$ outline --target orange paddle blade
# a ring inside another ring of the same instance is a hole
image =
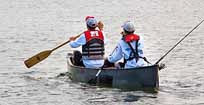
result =
[[[25,66],[29,68],[36,64],[40,62],[49,56],[52,52],[52,50],[45,50],[47,51],[43,51],[28,59],[24,61],[24,64],[27,65]]]

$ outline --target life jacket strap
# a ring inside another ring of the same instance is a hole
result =
[[[128,59],[124,59],[125,64],[128,60],[131,60],[135,58],[137,64],[138,59],[141,58],[146,62],[149,64],[152,64],[146,59],[148,58],[139,56],[138,51],[137,47],[138,49],[138,41],[136,41],[136,45],[135,43],[136,47],[135,45],[136,51],[134,50],[130,43],[131,42],[127,42],[127,43],[131,49],[134,55],[134,57],[129,57]]]

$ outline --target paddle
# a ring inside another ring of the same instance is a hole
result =
[[[97,81],[98,77],[102,70],[102,68],[100,68],[97,73],[96,72],[95,78],[90,79],[88,82],[90,84],[97,84]]]
[[[155,65],[159,64],[159,63],[164,57],[168,55],[168,53],[169,53],[180,43],[188,36],[191,34],[189,33],[192,33],[204,20],[203,20],[198,24],[189,32],[180,40],[166,53],[155,63]]]
[[[29,68],[40,62],[49,56],[52,52],[68,43],[73,39],[74,40],[79,37],[82,33],[74,37],[70,37],[73,38],[69,40],[56,47],[51,50],[46,50],[39,53],[28,59],[24,61],[24,64],[27,65],[25,66]],[[100,29],[98,30],[103,30],[104,25],[103,24],[100,20],[98,23],[98,26],[96,26]]]
[[[69,40],[56,47],[51,50],[46,50],[39,53],[24,61],[24,64],[27,65],[25,66],[29,68],[40,62],[49,56],[52,52],[61,47],[70,42],[72,40]],[[72,38],[76,38],[75,39],[79,37],[82,33],[78,35]]]

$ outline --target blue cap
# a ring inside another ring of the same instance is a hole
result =
[[[88,26],[93,28],[97,27],[97,20],[94,18],[88,18],[86,21],[86,23]]]

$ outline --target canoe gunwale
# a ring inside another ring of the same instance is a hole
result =
[[[146,66],[131,68],[123,68],[119,69],[114,67],[112,68],[102,68],[103,71],[104,70],[129,70],[142,69],[154,67],[160,67],[157,65],[148,65],[150,66]],[[67,61],[68,65],[69,66],[73,68],[83,69],[92,70],[100,70],[101,68],[87,68],[80,66],[73,65],[73,64],[70,59],[70,57],[67,57]]]
[[[70,59],[71,56],[68,56],[67,58],[68,72],[72,78],[72,81],[79,82],[83,82],[87,83],[92,79],[96,78],[96,75],[99,70],[100,70],[102,71],[97,78],[97,80],[102,78],[102,80],[104,76],[109,78],[110,76],[112,78],[111,87],[116,88],[131,90],[142,90],[147,88],[155,90],[158,90],[159,86],[159,76],[158,72],[159,70],[158,65],[153,65],[141,67],[125,69],[109,68],[103,68],[102,70],[101,69],[101,68],[87,68],[73,65]],[[96,85],[98,85],[97,83]]]

